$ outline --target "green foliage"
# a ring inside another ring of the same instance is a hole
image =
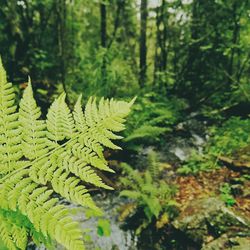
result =
[[[65,102],[65,94],[60,95],[53,103],[48,112],[46,120],[40,119],[41,113],[33,96],[32,87],[30,81],[24,92],[18,112],[16,111],[14,90],[11,83],[7,83],[5,71],[0,60],[0,159],[1,163],[0,174],[0,238],[9,249],[25,249],[29,238],[33,239],[36,244],[43,243],[50,249],[54,244],[54,240],[69,250],[77,250],[84,249],[81,230],[78,223],[72,219],[66,206],[59,204],[59,197],[65,198],[73,203],[99,211],[87,190],[84,183],[107,189],[113,189],[102,181],[96,172],[96,169],[113,172],[108,166],[103,154],[103,148],[108,147],[114,149],[121,149],[110,140],[120,139],[121,137],[112,133],[121,131],[125,128],[124,123],[133,102],[129,103],[122,101],[107,100],[101,99],[98,106],[95,98],[90,98],[83,113],[81,105],[81,97],[79,97],[72,113]]]
[[[124,59],[119,47],[113,47],[109,49],[100,48],[93,51],[95,56],[91,55],[85,55],[81,66],[82,70],[78,73],[82,74],[82,78],[80,81],[84,80],[83,84],[76,84],[72,80],[72,90],[76,92],[83,92],[87,94],[92,94],[93,92],[98,96],[130,96],[137,92],[138,88],[135,75],[131,72],[131,68]],[[105,59],[105,66],[106,64],[105,75],[103,72],[103,62]],[[119,89],[117,87],[119,82]]]
[[[160,176],[160,172],[159,165],[157,159],[158,155],[157,154],[154,150],[151,150],[148,154],[147,161],[148,159],[148,170],[151,176],[153,181],[156,182]]]
[[[192,154],[188,159],[181,167],[177,169],[177,173],[183,174],[185,175],[194,174],[194,175],[201,171],[208,171],[215,168],[217,166],[216,163],[216,159],[215,159],[209,155],[203,154],[201,154],[195,151],[194,150]]]
[[[236,150],[240,148],[242,148],[250,144],[250,136],[249,138],[250,130],[250,119],[242,119],[238,117],[231,117],[230,119],[223,123],[221,127],[216,128],[216,127],[212,129],[212,138],[210,141],[209,146],[209,150],[213,155],[222,154],[229,154]]]
[[[160,135],[164,134],[167,130],[168,131],[170,130],[167,128],[155,126],[147,125],[143,125],[137,129],[136,129],[124,140],[127,142],[137,140],[143,140],[148,142],[152,140],[156,140],[159,139]]]
[[[150,92],[142,97],[138,97],[135,105],[134,106],[135,111],[130,117],[128,121],[128,128],[126,131],[126,137],[125,141],[132,143],[131,147],[132,149],[135,143],[139,144],[144,143],[144,144],[151,143],[155,143],[160,141],[161,136],[168,132],[172,131],[172,125],[176,123],[180,119],[181,115],[181,110],[185,107],[185,103],[183,100],[177,99],[168,100],[164,98],[160,98],[154,93]]]
[[[111,232],[110,223],[108,220],[104,219],[99,219],[98,221],[97,232],[99,236],[106,236],[106,237],[110,236]]]
[[[172,0],[168,2],[162,1],[148,3],[147,37],[146,41],[148,49],[144,52],[147,59],[146,72],[146,81],[142,86],[138,86],[140,53],[139,24],[137,0],[96,2],[88,0],[60,1],[55,2],[51,0],[41,1],[37,0],[29,1],[10,1],[0,0],[0,52],[8,63],[7,67],[14,82],[22,83],[28,73],[32,75],[33,83],[35,87],[44,90],[39,98],[45,101],[53,95],[58,86],[62,84],[67,92],[84,92],[86,96],[94,94],[100,96],[133,96],[139,92],[156,91],[160,96],[185,97],[196,109],[202,107],[221,107],[243,101],[249,101],[250,93],[248,76],[249,64],[249,0],[207,1],[201,2],[197,0],[189,1]],[[105,23],[105,44],[100,44],[101,30],[100,25],[102,17],[100,13],[100,3],[105,4],[106,14]]]
[[[236,202],[236,201],[233,196],[232,194],[232,190],[230,185],[228,183],[224,183],[220,188],[220,194],[221,192],[220,196],[223,201],[224,201],[227,206],[233,206]]]
[[[177,203],[172,199],[176,191],[175,187],[169,186],[165,181],[161,180],[154,180],[153,175],[152,177],[149,170],[147,170],[141,174],[136,170],[132,169],[132,167],[124,163],[123,162],[122,168],[126,174],[126,177],[122,177],[121,182],[127,189],[120,192],[120,196],[123,196],[131,199],[135,201],[138,209],[142,208],[144,213],[143,221],[136,231],[138,234],[144,229],[151,223],[161,218],[159,217],[165,213],[168,217],[167,222],[175,215]],[[155,175],[158,170],[154,170]]]
[[[222,155],[229,155],[240,149],[245,147],[250,144],[250,136],[249,138],[250,130],[250,119],[242,119],[238,117],[232,117],[223,123],[221,127],[214,127],[210,129],[211,137],[202,154],[198,152],[194,151],[187,161],[179,168],[178,168],[177,172],[181,174],[196,174],[200,171],[208,171],[217,167],[218,167],[218,157]]]

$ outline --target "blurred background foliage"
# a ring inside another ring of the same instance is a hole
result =
[[[61,84],[66,92],[70,94],[82,92],[86,95],[129,97],[152,92],[163,99],[185,98],[191,109],[207,108],[221,108],[249,100],[249,84],[248,79],[250,55],[249,34],[249,0],[230,0],[226,1],[212,0],[207,1],[197,0],[150,0],[143,0],[144,4],[137,0],[105,0],[101,1],[75,0],[48,0],[44,1],[28,0],[1,0],[0,21],[0,52],[5,63],[11,81],[17,84],[27,82],[27,75],[30,75],[42,99],[43,95],[50,98]]]

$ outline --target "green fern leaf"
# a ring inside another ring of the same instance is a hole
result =
[[[115,134],[125,128],[124,124],[126,116],[128,115],[133,101],[129,103],[118,101],[101,99],[98,106],[96,98],[90,98],[83,113],[80,96],[72,113],[67,105],[64,93],[55,100],[49,109],[46,120],[41,119],[41,112],[35,101],[30,80],[20,103],[19,112],[16,112],[14,89],[11,84],[7,82],[5,72],[0,59],[0,159],[1,163],[0,172],[0,238],[9,249],[26,249],[28,235],[30,235],[36,244],[43,243],[50,249],[54,240],[68,249],[73,250],[84,249],[83,239],[79,224],[72,219],[66,206],[59,204],[59,199],[55,195],[62,197],[76,204],[97,210],[100,214],[100,210],[95,204],[87,190],[86,183],[107,189],[113,189],[105,184],[97,173],[96,169],[114,172],[108,166],[103,154],[104,147],[121,149],[111,141],[122,138]]]
[[[47,153],[49,149],[46,144],[46,134],[45,130],[46,126],[45,122],[42,120],[37,120],[41,117],[41,112],[39,107],[37,107],[36,102],[33,96],[33,93],[30,81],[28,85],[24,92],[23,97],[20,103],[19,115],[19,119],[21,127],[22,135],[22,148],[24,156],[31,160],[39,157]]]
[[[0,236],[2,240],[6,247],[10,250],[15,250],[17,249],[17,245],[15,243],[14,238],[12,234],[12,230],[11,224],[4,220],[4,218],[1,218],[0,223]]]
[[[0,174],[4,175],[14,170],[16,166],[15,162],[19,160],[22,156],[20,132],[18,120],[18,113],[14,113],[16,111],[14,90],[11,83],[7,83],[6,73],[3,67],[1,59],[0,60],[0,152],[1,166],[4,166],[0,170]]]

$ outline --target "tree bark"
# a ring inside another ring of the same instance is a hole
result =
[[[159,73],[166,73],[167,67],[167,44],[166,46],[167,40],[167,25],[166,4],[166,0],[162,0],[162,2],[161,6],[157,6],[156,9],[156,39],[155,52],[154,73],[154,84],[155,86],[158,82],[161,86],[161,77],[159,77]]]
[[[105,3],[100,3],[100,7],[101,23],[101,46],[104,48],[106,48],[107,37],[106,28],[107,23],[106,16],[106,7]]]
[[[107,28],[106,5],[105,3],[101,2],[100,5],[100,26],[101,44],[102,48],[106,49],[107,47]],[[106,53],[104,53],[103,60],[101,68],[101,79],[102,85],[106,86],[106,66],[107,62],[106,61]]]
[[[147,9],[147,0],[141,0],[140,13],[141,16],[140,21],[140,67],[139,84],[141,88],[145,86],[147,69],[147,18],[148,14]]]
[[[58,48],[60,64],[61,80],[65,93],[67,93],[66,84],[66,41],[66,4],[65,0],[58,0],[57,3],[56,9],[57,11],[57,18],[58,40]]]
[[[117,0],[116,6],[117,4],[116,12],[116,16],[114,20],[114,27],[113,32],[111,38],[110,37],[107,47],[108,50],[112,45],[113,43],[116,38],[116,34],[118,29],[120,25],[121,12],[123,11],[125,4],[125,0]]]
[[[234,25],[232,37],[232,45],[230,58],[229,62],[228,73],[229,78],[228,78],[230,85],[233,83],[234,75],[234,62],[236,50],[235,46],[237,45],[239,34],[240,33],[239,18],[237,15],[237,4],[236,1],[233,5],[232,10],[232,16],[234,23]]]

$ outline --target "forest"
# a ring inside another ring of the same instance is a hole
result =
[[[0,250],[43,250],[48,249],[93,250],[248,250],[250,245],[250,6],[250,0],[0,0]]]

